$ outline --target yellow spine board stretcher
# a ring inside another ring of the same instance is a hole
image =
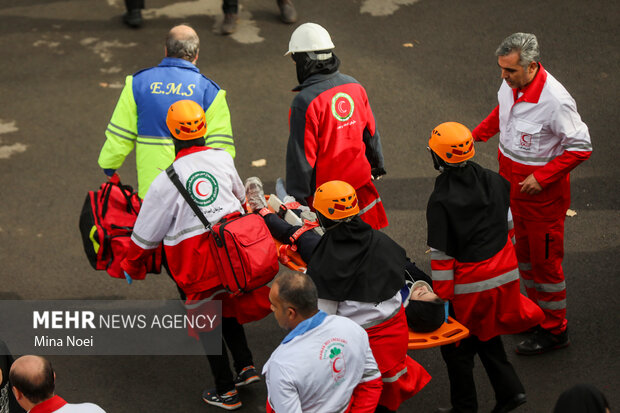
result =
[[[428,333],[420,333],[409,330],[408,345],[409,350],[425,349],[457,342],[469,336],[469,330],[450,316],[448,319],[438,330]],[[305,273],[307,268],[306,264],[298,253],[292,249],[290,245],[283,244],[274,238],[278,255],[279,262],[293,270]],[[271,206],[269,206],[270,211],[275,212]],[[265,197],[269,199],[270,195]]]

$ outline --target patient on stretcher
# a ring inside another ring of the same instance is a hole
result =
[[[325,230],[329,230],[339,225],[356,225],[353,221],[357,216],[347,220],[335,221],[313,212],[295,202],[282,203],[279,198],[271,194],[268,202],[265,197],[260,179],[256,177],[246,179],[246,198],[250,210],[257,213],[263,217],[274,239],[285,245],[290,245],[292,249],[298,253],[302,260],[310,266],[313,255]],[[404,285],[399,284],[400,293],[399,298],[404,306],[408,326],[413,331],[423,333],[434,331],[440,327],[446,319],[445,307],[444,302],[432,291],[432,279],[405,256],[403,272],[404,276]],[[356,251],[350,251],[345,247],[336,251],[332,249],[320,261],[320,265],[330,265],[329,260],[343,262],[356,256]],[[350,243],[354,250],[356,243],[362,245],[363,241],[357,238],[356,232],[351,232],[352,236]],[[321,300],[324,306],[336,300]],[[348,269],[343,268],[340,274],[345,274]],[[364,292],[357,291],[352,293],[363,295]],[[384,289],[390,290],[383,282]],[[292,201],[289,197],[285,197],[286,201]],[[343,245],[343,243],[335,243],[334,245]],[[342,280],[332,280],[336,283]],[[382,287],[377,285],[377,290]],[[397,282],[391,279],[391,283]],[[346,284],[349,288],[351,283]],[[336,253],[340,255],[335,258]],[[314,265],[318,264],[316,259]]]

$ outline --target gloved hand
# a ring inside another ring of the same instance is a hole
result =
[[[384,168],[380,167],[378,168],[372,168],[371,171],[371,176],[373,180],[379,180],[382,176],[386,174],[386,170]]]
[[[103,169],[104,174],[109,177],[113,176],[116,170],[114,169]]]
[[[130,275],[125,271],[124,270],[124,275],[128,283],[128,284],[132,284],[132,280],[133,281]]]

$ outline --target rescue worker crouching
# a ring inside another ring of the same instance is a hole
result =
[[[202,397],[205,402],[228,410],[238,409],[242,405],[236,388],[259,380],[242,324],[264,318],[271,312],[268,298],[269,288],[264,287],[236,297],[230,297],[220,284],[215,260],[211,255],[209,244],[210,231],[205,228],[164,171],[155,178],[146,195],[135,225],[128,254],[121,266],[131,278],[144,279],[146,272],[145,262],[153,251],[162,241],[172,277],[186,295],[188,302],[222,300],[222,355],[207,355],[215,383],[215,389],[205,390]],[[235,168],[231,155],[224,150],[205,146],[206,121],[203,109],[194,101],[184,100],[171,104],[166,120],[174,141],[176,156],[173,164],[180,180],[210,222],[216,223],[226,215],[241,211],[245,196],[243,184]],[[231,351],[237,376],[231,373],[226,347]],[[199,333],[203,346],[207,340],[214,340],[208,333]]]
[[[450,314],[470,330],[471,335],[458,343],[441,346],[441,352],[448,369],[452,407],[437,412],[476,412],[478,408],[473,372],[473,358],[478,353],[495,392],[496,405],[492,413],[507,412],[526,402],[525,391],[513,367],[507,359],[500,335],[522,332],[538,324],[545,317],[539,307],[520,293],[518,266],[511,236],[513,232],[509,206],[509,183],[498,174],[471,161],[475,153],[471,132],[464,125],[454,122],[445,122],[434,129],[429,140],[429,147],[435,168],[440,172],[427,205],[428,244],[431,248],[431,265],[434,290],[441,298],[450,301]]]

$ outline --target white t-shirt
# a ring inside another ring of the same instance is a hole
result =
[[[290,333],[273,353],[263,368],[263,373],[266,377],[269,403],[277,413],[311,413],[342,412],[348,407],[353,391],[359,383],[377,379],[381,376],[371,350],[366,332],[354,322],[344,317],[330,315],[320,312],[313,317],[302,322]]]

